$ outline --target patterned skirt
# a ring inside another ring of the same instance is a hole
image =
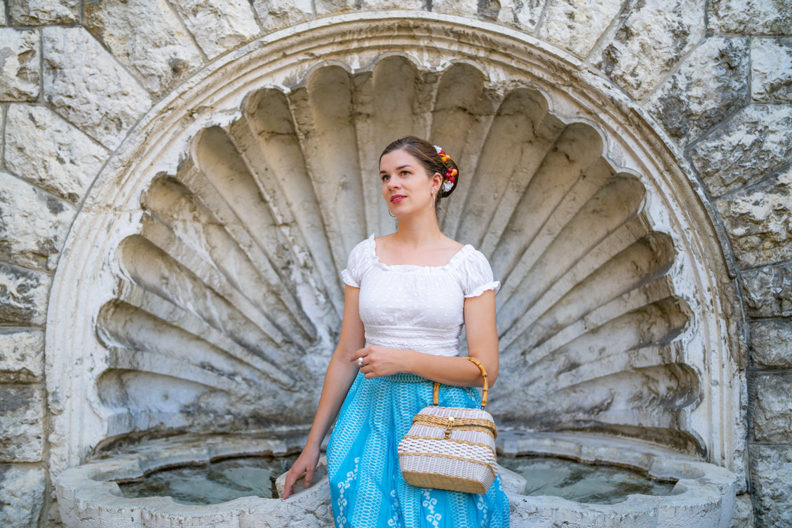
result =
[[[505,528],[509,527],[509,501],[502,489],[499,476],[484,495],[416,487],[406,483],[401,474],[397,451],[398,443],[410,428],[413,416],[422,408],[432,403],[432,381],[408,373],[367,379],[359,372],[344,401],[335,427],[331,435],[326,453],[331,493],[331,503],[335,526],[362,528],[388,527],[411,528],[449,527],[458,528],[476,527]],[[480,406],[480,396],[476,388],[441,385],[439,402],[440,406],[475,407]]]

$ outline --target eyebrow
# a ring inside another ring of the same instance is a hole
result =
[[[396,170],[399,170],[403,168],[412,168],[412,166],[408,164],[404,164],[406,165],[402,165],[396,168]],[[382,170],[381,169],[380,174],[387,173],[387,171]]]

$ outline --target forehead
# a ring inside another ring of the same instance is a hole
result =
[[[405,165],[409,165],[412,167],[416,168],[421,166],[420,161],[404,149],[397,149],[382,156],[380,163],[380,170],[390,170]]]

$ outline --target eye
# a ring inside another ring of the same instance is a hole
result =
[[[381,175],[381,180],[384,182],[388,180],[389,178],[390,177],[386,174],[382,174],[384,175]]]

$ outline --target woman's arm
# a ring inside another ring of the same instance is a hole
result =
[[[445,357],[421,353],[413,350],[370,346],[357,351],[351,358],[363,357],[364,366],[360,370],[368,378],[403,372],[409,372],[443,384],[465,386],[482,386],[483,382],[478,367],[462,357]],[[464,315],[469,356],[478,359],[487,371],[489,386],[494,385],[498,375],[498,340],[495,313],[495,295],[493,290],[487,290],[479,296],[465,299],[464,306]]]
[[[341,332],[338,344],[332,356],[326,372],[318,406],[304,449],[289,471],[284,487],[284,499],[292,494],[293,484],[302,474],[306,472],[306,485],[310,486],[314,470],[317,464],[322,441],[338,413],[345,397],[358,371],[358,366],[351,360],[352,354],[365,345],[364,328],[358,312],[359,288],[345,285],[345,301]]]

